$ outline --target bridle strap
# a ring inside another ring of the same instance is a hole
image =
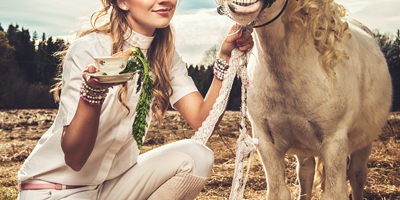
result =
[[[258,28],[263,27],[270,24],[279,18],[283,13],[287,6],[288,2],[288,0],[286,0],[286,1],[282,9],[276,17],[275,17],[271,20],[263,24],[259,25],[254,25],[251,27],[255,28]]]

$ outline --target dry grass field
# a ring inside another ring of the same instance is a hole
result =
[[[15,199],[17,195],[17,184],[16,175],[19,168],[34,147],[40,137],[51,126],[56,114],[56,110],[34,109],[36,110],[0,110],[0,199]],[[387,126],[383,129],[383,133],[378,140],[374,142],[372,153],[368,165],[369,171],[367,183],[365,190],[365,199],[400,199],[400,113],[392,113],[388,120]],[[224,116],[216,132],[210,139],[207,145],[215,152],[215,162],[211,178],[206,186],[197,198],[198,200],[213,199],[228,199],[234,170],[235,147],[238,134],[239,113],[227,111]],[[165,117],[165,123],[160,125],[152,124],[142,150],[145,152],[163,144],[186,138],[190,138],[194,132],[175,111],[169,111]],[[258,156],[255,153],[245,193],[244,199],[265,199],[266,187],[265,176]],[[296,162],[293,156],[285,156],[287,181],[294,197],[298,197],[297,181],[295,175]],[[317,189],[315,200],[319,197],[321,191]]]

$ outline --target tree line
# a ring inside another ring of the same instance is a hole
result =
[[[62,60],[56,53],[66,51],[69,45],[68,41],[59,38],[47,37],[44,32],[39,39],[36,30],[31,36],[29,30],[12,24],[6,30],[0,25],[0,109],[29,108],[56,108],[57,104],[54,102],[52,94],[49,91],[53,84],[57,83],[56,77]],[[393,88],[393,111],[400,111],[400,29],[393,35],[374,32],[387,61],[392,78]],[[188,65],[188,72],[200,92],[204,97],[213,79],[213,73],[212,64],[215,59],[215,54],[218,50],[216,45],[205,52],[203,62],[206,65]],[[241,101],[240,102],[241,91],[240,93],[241,84],[240,80],[237,76],[234,81],[227,108],[229,110],[239,110]]]
[[[0,109],[21,108],[53,108],[57,106],[54,101],[49,91],[51,87],[55,82],[55,78],[60,62],[55,53],[63,51],[68,47],[68,43],[62,39],[55,39],[52,37],[46,37],[44,32],[40,39],[35,31],[31,37],[29,30],[19,27],[19,25],[9,25],[6,32],[0,24],[0,78],[1,82],[0,87]]]
[[[386,59],[392,80],[393,91],[392,104],[392,111],[400,111],[400,29],[398,29],[395,35],[384,34],[378,33],[380,32],[375,32],[375,37],[378,41],[380,47]]]

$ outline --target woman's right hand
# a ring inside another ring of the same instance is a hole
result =
[[[83,72],[82,76],[83,78],[89,86],[98,89],[105,89],[118,85],[125,83],[126,82],[120,83],[122,82],[116,83],[100,83],[98,79],[92,76],[90,76],[91,73],[95,73],[99,71],[94,65],[88,65],[86,69]]]
[[[221,46],[220,52],[218,53],[219,57],[223,59],[228,63],[233,49],[236,48],[243,52],[250,50],[251,50],[254,45],[254,42],[252,36],[253,29],[243,29],[243,27],[237,24],[235,24],[231,29],[228,35],[224,40]]]

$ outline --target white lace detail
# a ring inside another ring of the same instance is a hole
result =
[[[218,120],[224,111],[226,107],[228,100],[229,96],[236,73],[239,67],[239,63],[240,57],[244,54],[238,50],[234,49],[232,52],[228,70],[227,71],[222,82],[222,86],[220,90],[219,95],[216,100],[207,118],[203,121],[202,125],[198,130],[191,139],[195,140],[197,142],[205,145],[209,138],[212,134],[214,130],[216,124]]]
[[[130,47],[134,46],[138,46],[144,52],[145,56],[148,49],[149,49],[152,42],[154,38],[153,36],[146,36],[138,33],[129,28],[128,28],[124,35],[124,40],[128,43]]]
[[[246,55],[237,49],[232,50],[228,71],[222,83],[218,98],[217,98],[209,115],[191,139],[204,145],[205,145],[214,130],[216,124],[226,107],[234,79],[237,72],[240,76],[242,81],[242,97],[241,114],[240,135],[237,141],[235,164],[235,169],[230,196],[230,199],[242,199],[252,159],[252,156],[256,150],[257,140],[253,139],[247,134],[246,121],[247,103],[246,105],[247,97],[247,88],[249,83],[246,68],[247,62]],[[244,179],[243,177],[244,159],[249,158],[248,165]]]

